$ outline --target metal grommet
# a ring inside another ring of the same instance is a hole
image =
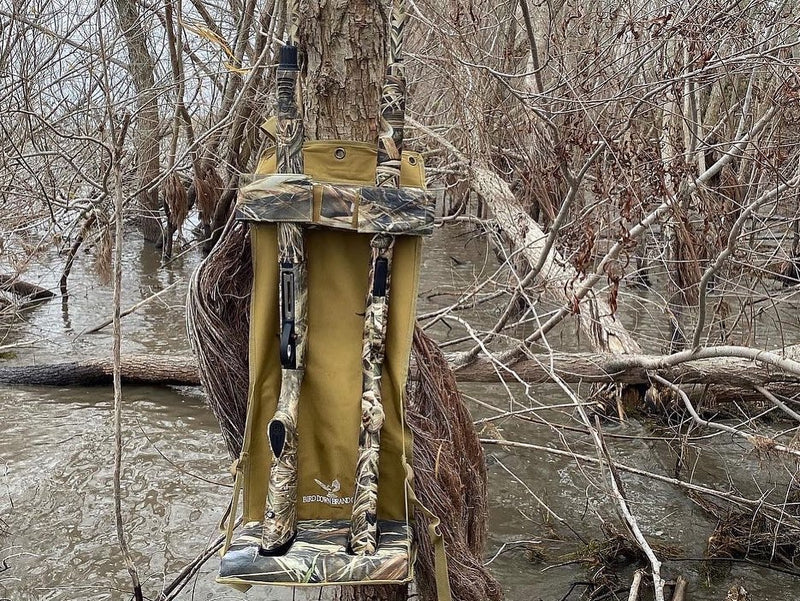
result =
[[[345,158],[346,154],[345,148],[339,147],[337,148],[336,148],[334,152],[334,156],[336,159],[341,160]]]
[[[410,156],[409,155],[408,160],[409,165],[414,166],[416,165],[417,161],[416,157],[412,156]]]

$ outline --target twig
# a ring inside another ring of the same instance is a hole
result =
[[[71,271],[74,261],[76,255],[87,235],[90,229],[95,222],[97,218],[96,212],[92,211],[86,219],[79,232],[79,233],[70,249],[60,280],[60,289],[63,296],[67,296],[67,281]]]
[[[758,451],[774,451],[800,458],[800,450],[796,449],[777,443],[772,439],[767,437],[749,434],[731,426],[724,424],[709,421],[701,418],[692,404],[688,396],[680,387],[665,379],[653,373],[652,378],[656,381],[668,387],[679,395],[692,418],[696,423],[702,426],[726,432],[746,440],[755,447]]]
[[[234,485],[210,479],[192,472],[181,466],[164,454],[156,444],[149,436],[140,422],[136,420],[140,431],[150,444],[155,451],[168,463],[177,471],[204,482],[218,486],[232,489]]]
[[[69,37],[43,26],[34,20],[27,17],[23,11],[17,10],[11,12],[4,9],[0,9],[0,15],[8,19],[12,22],[17,22],[22,23],[38,32],[55,40],[59,43],[86,53],[91,56],[98,56],[97,50],[88,45],[79,43],[73,40]],[[130,65],[112,56],[109,56],[104,53],[100,53],[101,59],[126,70],[130,68]]]
[[[115,523],[118,541],[132,582],[135,601],[143,601],[141,583],[125,539],[121,502],[121,466],[122,444],[122,394],[121,371],[121,317],[120,312],[122,279],[123,197],[123,184],[122,167],[119,160],[125,135],[130,122],[130,114],[126,112],[120,133],[116,141],[114,170],[115,180],[115,254],[114,258],[113,325],[113,360],[114,364],[113,375],[114,401],[114,470],[113,479],[115,510]]]
[[[5,352],[9,350],[26,346],[30,346],[34,345],[38,342],[34,340],[28,340],[26,341],[22,341],[14,343],[4,345],[0,345],[0,352]]]
[[[756,390],[785,413],[800,423],[800,414],[799,414],[790,408],[762,385],[755,385]]]
[[[144,299],[120,312],[120,317],[124,317],[132,313],[146,304],[154,300],[174,287],[178,284],[182,282],[182,280],[177,280],[160,291]],[[98,332],[113,323],[113,316],[96,325],[85,329],[79,333],[76,339],[86,334],[90,334]]]
[[[577,395],[553,372],[553,379],[575,404],[577,413],[588,431],[598,454],[598,462],[602,466],[607,463],[610,476],[609,480],[612,494],[617,501],[622,518],[630,533],[647,557],[650,563],[653,582],[655,601],[664,601],[663,582],[660,572],[661,564],[640,529],[636,519],[629,508],[623,490],[622,483],[615,468],[615,464],[610,455],[604,441],[598,415],[595,415],[594,425],[593,425],[583,405]]]
[[[113,298],[113,341],[112,345],[114,404],[114,456],[113,489],[116,533],[121,552],[131,579],[135,601],[143,601],[141,582],[125,538],[121,501],[122,418],[121,349],[121,319],[120,315],[122,278],[123,204],[124,204],[122,159],[124,142],[131,120],[131,115],[126,110],[121,124],[117,130],[112,101],[110,95],[109,74],[107,64],[103,72],[106,110],[110,132],[114,145],[110,161],[103,180],[104,193],[108,194],[108,172],[113,170],[114,180],[114,206],[115,232]],[[101,55],[106,56],[105,41],[103,35],[104,28],[101,19],[101,11],[97,10],[97,28]]]
[[[642,569],[638,569],[634,573],[628,597],[628,601],[637,601],[639,596],[639,590],[644,572]]]
[[[661,563],[650,546],[640,529],[637,520],[630,510],[624,494],[623,487],[602,436],[602,431],[600,426],[599,417],[595,415],[595,427],[592,433],[599,451],[605,459],[609,469],[611,490],[612,494],[616,500],[623,519],[631,534],[650,562],[653,581],[655,601],[664,601],[664,584],[660,573]]]
[[[158,598],[158,601],[169,601],[177,596],[190,580],[208,560],[216,554],[220,550],[225,539],[224,535],[219,537],[208,547],[185,566],[172,582],[165,586]]]
[[[491,558],[484,563],[484,566],[488,566],[495,561],[498,557],[506,552],[518,547],[533,544],[541,544],[541,540],[535,539],[537,540],[526,540],[507,542],[503,543],[499,549],[494,554]]]

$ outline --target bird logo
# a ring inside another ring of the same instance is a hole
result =
[[[341,485],[338,479],[333,480],[330,485],[328,485],[318,479],[314,478],[315,482],[323,489],[327,492],[327,497],[333,499],[338,498],[337,494],[341,487]]]

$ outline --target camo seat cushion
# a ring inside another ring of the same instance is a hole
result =
[[[317,586],[356,582],[382,584],[411,581],[413,561],[409,526],[405,521],[379,520],[378,525],[380,534],[377,553],[370,556],[358,556],[349,554],[346,549],[350,524],[349,520],[300,520],[297,537],[285,554],[273,556],[260,555],[261,524],[257,522],[246,523],[221,561],[218,582],[233,585],[263,584],[296,586],[301,585]]]

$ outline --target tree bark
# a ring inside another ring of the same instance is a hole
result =
[[[377,144],[380,93],[385,71],[385,43],[388,18],[381,10],[381,3],[364,0],[357,0],[347,3],[328,2],[324,0],[310,0],[304,4],[298,30],[299,44],[304,56],[303,75],[303,95],[306,135],[308,139],[343,139]]]
[[[162,237],[160,221],[158,190],[153,184],[158,178],[160,171],[160,140],[159,125],[160,119],[154,77],[155,64],[147,46],[147,36],[138,12],[137,3],[130,0],[114,0],[118,22],[126,41],[130,62],[129,70],[136,92],[136,113],[134,142],[136,150],[136,161],[138,186],[140,190],[138,198],[141,210],[140,229],[145,239],[150,242],[160,242]]]

